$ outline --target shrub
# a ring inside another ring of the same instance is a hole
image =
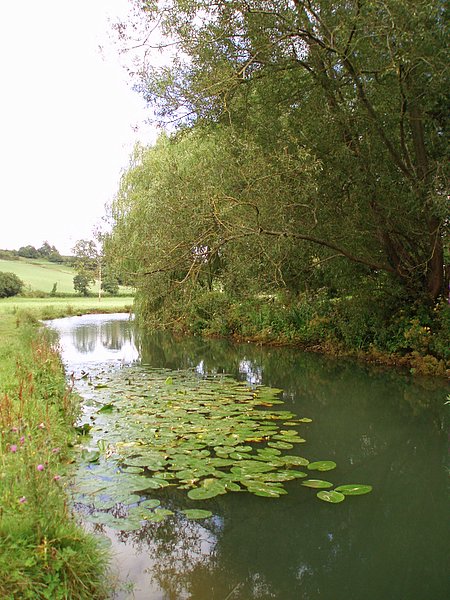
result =
[[[0,298],[12,297],[18,295],[22,290],[24,286],[24,282],[15,274],[10,272],[0,272]]]

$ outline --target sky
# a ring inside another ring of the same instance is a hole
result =
[[[0,20],[3,26],[0,42],[0,249],[15,249],[28,244],[38,247],[46,240],[64,254],[69,254],[77,240],[92,237],[92,231],[105,213],[105,204],[111,201],[117,192],[121,174],[128,164],[135,141],[150,145],[158,134],[146,121],[151,115],[143,99],[132,90],[128,76],[112,43],[110,19],[125,18],[129,8],[129,0],[22,0],[18,2],[0,2]]]

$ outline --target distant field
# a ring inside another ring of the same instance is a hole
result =
[[[11,272],[17,275],[25,284],[25,291],[42,291],[47,293],[51,292],[55,283],[57,284],[56,292],[64,294],[74,294],[73,281],[76,271],[71,267],[54,263],[41,259],[29,259],[21,258],[18,260],[8,260],[0,259],[0,272]],[[124,294],[133,295],[133,289],[128,287],[120,286],[119,294]],[[99,290],[97,282],[89,288],[95,293]]]
[[[24,311],[34,314],[39,318],[56,318],[60,316],[67,316],[92,312],[121,312],[130,310],[133,304],[133,297],[114,297],[102,298],[100,302],[97,298],[93,297],[53,298],[28,298],[14,297],[10,298],[0,299],[0,316],[6,314],[18,314]]]
[[[15,273],[25,284],[27,289],[34,291],[38,290],[50,293],[55,283],[57,284],[57,292],[62,293],[75,293],[73,286],[73,279],[75,272],[73,268],[39,259],[30,260],[21,258],[20,260],[12,260],[12,261],[0,259],[0,271]]]

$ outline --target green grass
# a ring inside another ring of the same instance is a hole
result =
[[[51,292],[55,283],[57,283],[56,294],[75,294],[73,283],[73,279],[77,272],[72,267],[51,262],[41,259],[29,259],[21,258],[18,260],[8,260],[0,259],[0,272],[11,272],[18,276],[25,284],[25,292],[29,291],[34,292],[38,291],[47,293]],[[132,295],[134,290],[130,287],[120,286],[118,293]],[[98,283],[97,281],[89,287],[94,296],[98,291]]]
[[[58,355],[52,344],[49,332],[26,319],[22,321],[11,314],[0,314],[0,597],[5,600],[26,599],[84,600],[107,598],[109,593],[105,580],[108,556],[92,535],[88,534],[77,525],[67,506],[67,493],[63,482],[72,461],[72,444],[77,440],[73,424],[79,409],[79,401],[67,390],[63,369]]]
[[[38,318],[47,319],[93,312],[101,312],[105,313],[118,312],[126,312],[130,310],[133,304],[133,297],[103,297],[100,302],[96,297],[82,297],[60,298],[56,297],[42,298],[30,298],[16,297],[0,299],[0,315],[19,315],[24,312],[27,312]]]
[[[0,259],[0,271],[5,272],[11,272],[17,275],[25,284],[27,289],[34,291],[41,291],[50,293],[55,283],[57,284],[57,293],[75,293],[73,286],[73,278],[76,273],[74,269],[68,266],[55,263],[39,259],[22,259],[12,261]]]

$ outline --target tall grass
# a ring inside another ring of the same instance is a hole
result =
[[[0,598],[9,600],[22,599],[83,600],[108,597],[108,588],[105,579],[108,557],[94,537],[83,531],[75,521],[67,505],[67,495],[62,482],[71,462],[70,446],[74,439],[73,425],[78,409],[77,398],[67,389],[61,363],[48,331],[28,323],[16,325],[13,317],[1,316],[0,321],[0,582]]]

